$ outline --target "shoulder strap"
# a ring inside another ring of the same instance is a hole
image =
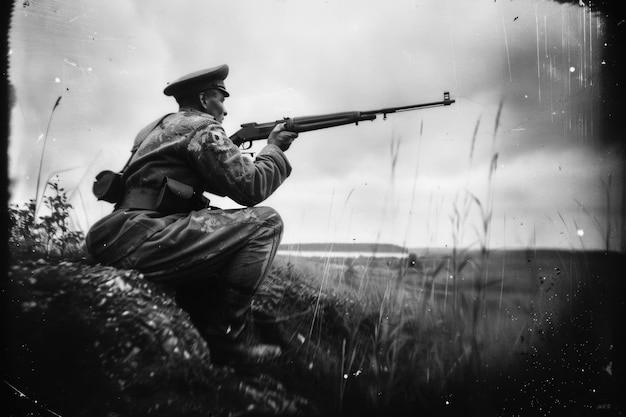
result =
[[[167,117],[174,113],[169,113],[152,122],[141,130],[137,135],[134,141],[133,147],[131,151],[134,154],[136,151],[151,132]]]
[[[134,155],[143,142],[152,131],[167,117],[174,113],[169,113],[152,122],[141,130],[137,135],[134,141],[130,156],[126,163],[120,172],[123,173],[130,163]]]

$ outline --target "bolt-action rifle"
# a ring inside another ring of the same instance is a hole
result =
[[[240,129],[230,137],[234,144],[248,150],[254,141],[267,139],[270,133],[277,124],[285,123],[285,129],[294,132],[305,132],[354,123],[358,125],[360,121],[375,120],[378,114],[382,114],[385,120],[388,114],[436,106],[448,106],[456,101],[450,98],[449,92],[444,92],[444,97],[443,101],[417,104],[366,111],[353,111],[319,115],[288,118],[271,122],[261,123],[254,122],[242,124]]]

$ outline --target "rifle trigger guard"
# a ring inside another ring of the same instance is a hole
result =
[[[242,142],[240,146],[241,149],[246,150],[250,149],[252,146],[252,142],[251,140],[247,140],[249,141]]]

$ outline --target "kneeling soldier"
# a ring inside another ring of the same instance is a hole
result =
[[[239,339],[253,295],[267,274],[281,239],[283,224],[277,212],[269,207],[255,207],[270,196],[289,176],[291,167],[284,153],[297,136],[280,124],[272,131],[265,146],[253,161],[243,155],[226,134],[221,124],[226,113],[224,102],[229,95],[224,84],[229,66],[223,65],[186,75],[166,87],[164,93],[175,98],[179,105],[179,111],[160,118],[143,129],[136,138],[132,156],[122,173],[123,193],[113,212],[93,225],[87,235],[87,248],[95,260],[104,264],[140,270],[147,279],[174,287],[181,306],[189,312],[193,322],[208,343],[215,361],[229,361],[233,358],[261,360],[280,354],[280,348],[270,345],[245,346]],[[227,197],[247,208],[226,210],[210,207],[203,196],[204,192]]]

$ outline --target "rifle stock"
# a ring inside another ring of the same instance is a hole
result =
[[[260,123],[255,122],[242,124],[240,129],[234,134],[230,138],[236,146],[241,146],[247,143],[251,146],[252,141],[267,139],[270,133],[278,123],[285,123],[286,130],[300,133],[315,130],[355,123],[368,120],[375,120],[378,114],[382,114],[384,119],[386,119],[387,114],[413,110],[417,109],[444,105],[445,106],[452,104],[456,100],[450,99],[449,92],[445,92],[443,101],[418,104],[396,107],[383,108],[377,110],[344,112],[321,115],[286,118],[272,122]]]

